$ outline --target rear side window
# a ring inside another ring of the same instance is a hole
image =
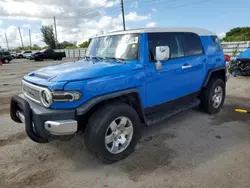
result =
[[[191,33],[182,33],[180,34],[179,34],[182,45],[183,45],[184,51],[185,56],[192,56],[199,55],[203,54],[203,50],[202,45],[200,39],[200,38],[197,34]]]
[[[220,41],[217,36],[212,36],[212,39],[216,47],[216,51],[223,51]]]
[[[33,53],[30,51],[26,51],[23,53]]]
[[[3,55],[10,55],[10,53],[8,52],[3,52]]]
[[[183,51],[182,46],[177,36],[177,35],[170,33],[148,33],[148,43],[150,58],[151,61],[157,61],[155,60],[156,54],[156,47],[159,46],[169,46],[170,50],[170,57],[171,59],[176,58],[183,57],[184,55]]]

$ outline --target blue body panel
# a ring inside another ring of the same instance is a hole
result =
[[[208,71],[217,67],[225,66],[224,55],[222,51],[217,52],[213,40],[208,36],[200,37],[203,46],[204,54],[202,55],[171,59],[167,61],[162,61],[162,70],[156,70],[155,62],[150,62],[147,38],[147,34],[140,34],[140,41],[139,56],[138,60],[127,61],[123,64],[115,60],[103,60],[99,61],[95,60],[90,61],[82,60],[77,62],[58,65],[43,68],[33,72],[25,76],[24,79],[29,82],[47,87],[51,90],[81,91],[83,96],[79,101],[69,102],[54,102],[50,108],[58,109],[75,108],[94,97],[106,94],[133,88],[137,88],[144,108],[150,107],[179,98],[198,91],[201,89]],[[186,66],[191,64],[192,68],[188,69],[182,69],[182,66]]]

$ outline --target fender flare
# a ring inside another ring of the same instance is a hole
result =
[[[144,121],[146,120],[143,108],[142,103],[138,89],[134,88],[131,89],[129,89],[116,92],[102,95],[95,97],[87,101],[81,105],[77,108],[76,109],[76,115],[79,116],[86,114],[89,110],[99,103],[107,100],[112,99],[119,97],[125,96],[131,94],[136,94],[138,99],[139,108],[140,114],[137,114],[143,118],[143,122]]]
[[[226,68],[224,67],[220,67],[213,69],[209,70],[207,74],[204,82],[202,86],[202,88],[206,87],[206,86],[208,83],[211,77],[212,73],[223,70],[225,71],[225,75],[223,76],[225,76],[225,80],[227,80],[226,77]]]

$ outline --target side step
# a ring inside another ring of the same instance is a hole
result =
[[[176,106],[173,108],[169,110],[165,111],[158,112],[150,115],[148,116],[147,117],[146,123],[148,126],[152,125],[169,118],[185,110],[197,107],[200,103],[200,100],[198,99],[193,99],[187,103]]]

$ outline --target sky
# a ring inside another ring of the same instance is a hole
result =
[[[3,49],[7,47],[5,37],[5,32],[8,39],[10,48],[21,46],[21,42],[18,30],[19,26],[23,37],[24,46],[29,46],[29,29],[31,32],[32,45],[36,44],[40,46],[45,46],[42,40],[40,29],[42,25],[52,25],[54,16],[56,17],[58,38],[58,42],[66,41],[75,42],[79,44],[100,33],[122,29],[122,18],[121,13],[120,0],[0,0],[0,45]],[[237,27],[250,26],[250,0],[158,0],[124,0],[124,5],[126,25],[127,29],[146,27],[170,27],[179,26],[198,27],[205,28],[212,31],[221,37],[232,28]]]

